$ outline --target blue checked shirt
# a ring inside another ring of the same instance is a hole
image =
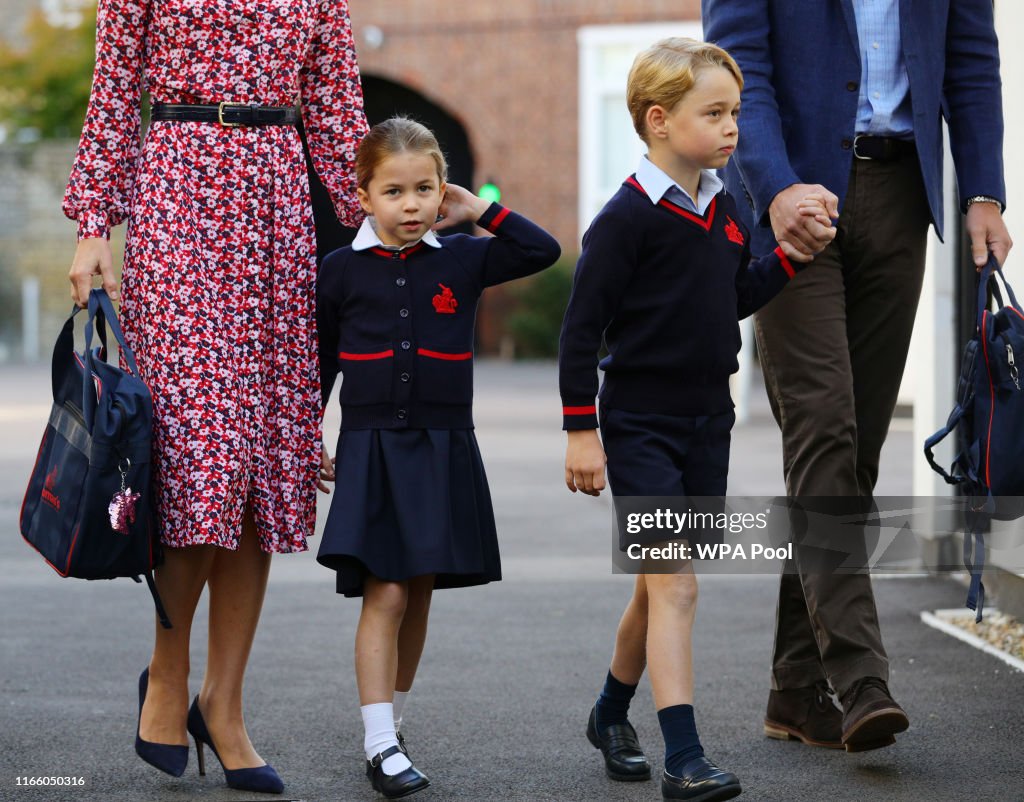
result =
[[[899,15],[899,0],[853,0],[862,66],[856,127],[856,133],[907,138],[913,138],[913,119],[910,99],[909,80],[902,52]]]

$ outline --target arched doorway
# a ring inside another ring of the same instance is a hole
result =
[[[450,181],[468,188],[473,188],[474,164],[466,131],[458,120],[443,109],[407,86],[376,76],[362,75],[362,84],[366,115],[371,125],[398,114],[410,117],[424,124],[435,133],[448,162]],[[314,214],[316,226],[318,263],[328,253],[351,242],[355,234],[354,230],[343,227],[338,221],[327,193],[309,164],[307,154],[307,161]]]

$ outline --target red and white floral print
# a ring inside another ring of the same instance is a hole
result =
[[[286,107],[300,99],[312,159],[343,223],[353,226],[361,220],[352,168],[356,146],[367,130],[346,0],[165,0],[100,0],[96,70],[85,126],[64,201],[64,212],[79,223],[79,238],[108,235],[109,227],[128,219],[122,294],[122,325],[154,398],[157,509],[162,541],[172,547],[205,544],[236,548],[246,505],[251,507],[265,552],[303,551],[314,526],[320,409],[315,324],[315,243],[304,157],[299,137],[293,127],[225,128],[209,123],[154,122],[139,148],[140,100],[144,89],[154,102],[183,103],[253,102]]]

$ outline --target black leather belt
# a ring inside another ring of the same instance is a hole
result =
[[[864,160],[872,160],[884,162],[896,161],[916,153],[916,148],[913,141],[890,137],[865,135],[861,134],[855,137],[853,147],[855,157]]]
[[[216,123],[225,127],[257,127],[273,125],[293,125],[298,122],[299,116],[296,107],[279,107],[227,102],[216,104],[175,104],[153,103],[151,121],[179,121]]]

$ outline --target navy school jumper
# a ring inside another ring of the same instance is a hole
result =
[[[329,254],[322,263],[317,286],[317,316],[323,404],[328,402],[338,372],[345,374],[341,389],[342,429],[472,429],[473,357],[474,326],[478,301],[484,288],[539,272],[554,263],[561,253],[558,243],[539,226],[498,204],[492,204],[476,223],[496,236],[477,237],[460,234],[440,237],[441,249],[418,243],[397,252],[377,247],[358,252],[347,246]]]
[[[559,376],[565,431],[597,428],[596,410],[598,353],[603,341],[609,354],[598,365],[606,373],[600,395],[602,406],[632,412],[686,416],[714,415],[732,409],[728,379],[738,368],[737,356],[741,343],[738,321],[754,312],[776,295],[804,264],[792,264],[779,248],[761,259],[751,260],[748,232],[741,222],[732,196],[723,190],[714,197],[702,217],[664,199],[654,205],[632,175],[602,209],[586,232],[560,337]]]

